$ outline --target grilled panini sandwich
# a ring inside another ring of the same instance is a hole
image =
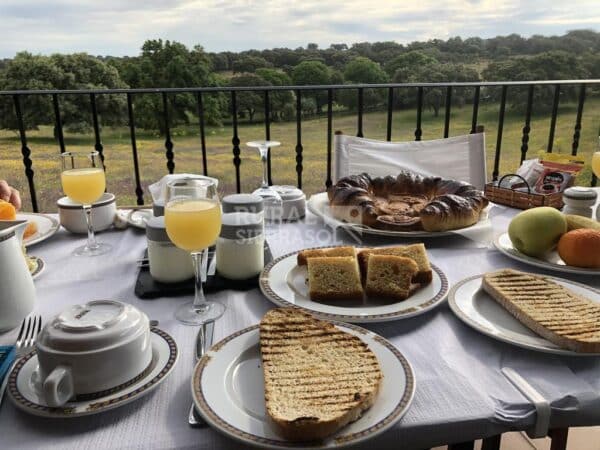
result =
[[[600,352],[600,305],[567,289],[561,285],[545,277],[521,272],[509,269],[484,274],[482,288],[518,320],[530,329],[541,336],[559,346],[576,352],[589,353],[595,353]]]
[[[294,308],[280,308],[269,311],[260,322],[260,343],[264,374],[266,409],[283,438],[294,441],[311,441],[320,440],[359,418],[374,402],[382,379],[382,373],[376,356],[360,338],[340,330],[331,323],[319,320]]]

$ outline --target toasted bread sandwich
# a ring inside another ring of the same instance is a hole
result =
[[[342,331],[329,322],[319,320],[295,308],[277,308],[266,313],[260,324],[260,344],[264,375],[266,408],[268,414],[283,437],[293,441],[314,441],[321,440],[359,418],[374,402],[383,376],[376,356],[360,338]]]
[[[600,352],[600,305],[567,289],[563,286],[545,277],[517,271],[510,269],[506,269],[484,274],[482,288],[512,315],[531,330],[557,345],[576,352],[589,353],[595,353]]]

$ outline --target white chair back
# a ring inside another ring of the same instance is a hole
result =
[[[334,147],[335,151],[334,172],[334,182],[345,176],[366,172],[373,176],[397,175],[401,170],[408,170],[427,176],[438,176],[467,182],[482,190],[487,180],[486,172],[485,133],[471,134],[443,139],[424,141],[390,142],[361,138],[339,134],[335,134]]]

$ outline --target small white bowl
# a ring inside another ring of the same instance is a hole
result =
[[[62,226],[70,232],[83,234],[87,233],[87,228],[85,215],[82,205],[73,201],[67,197],[62,197],[57,202],[60,222]],[[115,195],[110,193],[104,193],[100,199],[92,205],[92,213],[91,215],[94,231],[102,231],[111,227],[113,223],[117,210]]]
[[[36,347],[39,365],[34,381],[49,406],[61,406],[78,395],[98,393],[113,389],[131,381],[145,371],[151,363],[152,354],[149,319],[144,313],[130,304],[109,300],[96,300],[83,305],[73,305],[62,312],[43,328],[36,342]]]

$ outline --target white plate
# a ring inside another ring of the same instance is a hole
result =
[[[178,356],[178,350],[175,342],[170,335],[159,329],[152,327],[152,360],[149,367],[139,376],[123,385],[105,392],[80,398],[59,408],[49,407],[38,393],[38,388],[34,375],[38,367],[37,358],[35,351],[20,359],[10,375],[7,387],[11,399],[17,407],[31,414],[45,417],[60,418],[67,418],[85,416],[99,413],[116,408],[136,400],[149,393],[168,377],[176,363]]]
[[[488,207],[482,211],[479,222],[469,227],[455,230],[434,232],[426,231],[404,231],[382,230],[369,227],[365,225],[348,223],[337,219],[331,214],[328,197],[326,192],[312,195],[307,203],[308,209],[313,213],[318,216],[329,226],[333,228],[341,227],[358,233],[379,236],[389,236],[413,238],[424,237],[438,237],[454,235],[464,230],[475,231],[489,226],[487,216]]]
[[[153,217],[152,209],[137,209],[131,210],[123,209],[119,209],[117,212],[118,217],[130,225],[137,228],[146,230],[146,224],[149,219]]]
[[[507,233],[503,233],[494,240],[495,247],[502,253],[509,257],[527,264],[546,269],[553,270],[565,273],[570,273],[582,275],[600,275],[600,269],[594,269],[582,268],[566,265],[555,250],[551,251],[539,258],[532,257],[524,254],[514,248],[512,243]]]
[[[259,326],[255,325],[233,334],[216,344],[196,365],[192,379],[192,393],[196,407],[208,424],[223,433],[243,443],[271,449],[292,448],[303,448],[303,444],[286,441],[278,435],[270,422],[265,411],[264,384],[259,343]],[[357,336],[367,344],[377,357],[384,375],[381,387],[374,405],[358,420],[350,424],[322,442],[304,444],[304,448],[340,448],[368,440],[385,431],[398,422],[409,408],[415,389],[415,378],[410,364],[394,346],[382,337],[354,325],[334,323],[341,330]]]
[[[34,235],[30,236],[23,241],[25,248],[43,241],[54,235],[59,229],[60,225],[58,220],[51,216],[37,213],[17,213],[16,218],[18,220],[25,220],[35,222],[38,229]]]
[[[30,271],[31,275],[34,280],[42,273],[45,268],[45,264],[43,260],[39,257],[35,256],[28,256],[28,258],[32,260],[35,264]]]
[[[274,303],[280,306],[295,306],[324,319],[355,323],[381,322],[407,318],[422,314],[438,305],[445,300],[448,290],[448,282],[446,276],[439,268],[432,264],[433,278],[431,283],[420,288],[407,299],[400,302],[393,302],[369,298],[359,302],[343,302],[337,301],[329,303],[310,301],[306,280],[307,276],[307,266],[297,266],[297,251],[275,259],[265,267],[260,276],[259,283],[261,290],[266,297]]]
[[[556,345],[535,333],[522,324],[500,305],[481,288],[482,274],[461,281],[452,288],[448,297],[449,306],[458,318],[476,330],[493,338],[524,348],[554,354],[576,356],[594,356],[599,354],[579,353],[564,349]],[[600,303],[600,291],[592,289],[584,285],[559,278],[547,277],[576,293],[582,295],[595,302]]]

